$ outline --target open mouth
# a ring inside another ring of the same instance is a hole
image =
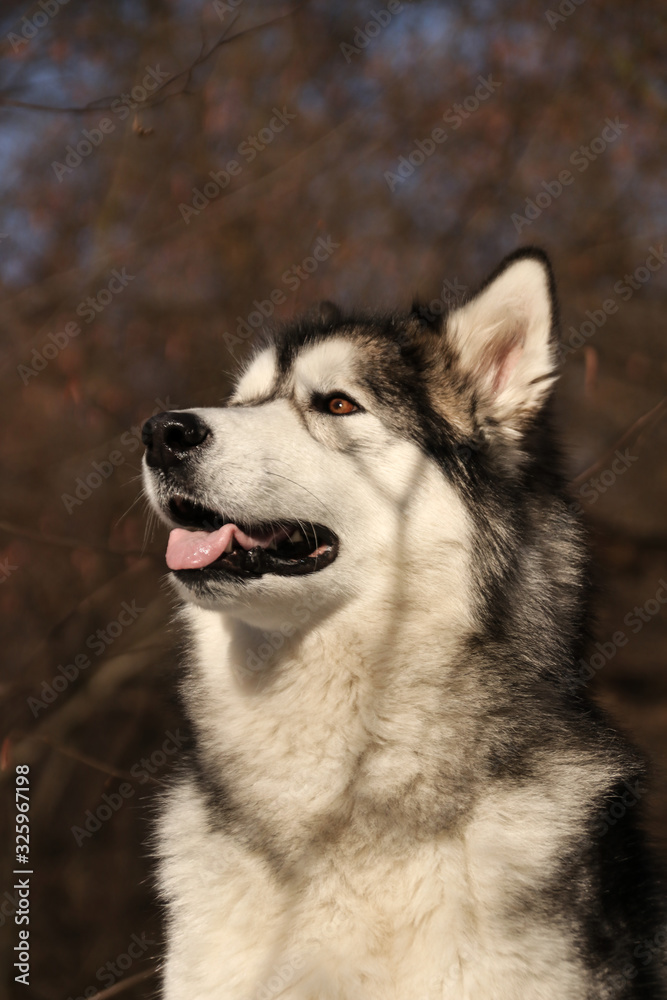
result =
[[[209,572],[228,574],[240,577],[260,577],[266,574],[285,576],[307,574],[321,570],[332,563],[338,554],[338,539],[328,528],[309,522],[278,521],[260,524],[238,524],[222,517],[214,511],[182,496],[175,496],[170,499],[168,507],[171,518],[184,527],[174,528],[170,534],[166,557],[168,568],[188,578]]]

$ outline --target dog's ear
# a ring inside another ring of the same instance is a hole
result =
[[[455,362],[466,381],[473,385],[478,417],[518,431],[541,406],[556,376],[556,338],[557,310],[552,272],[548,259],[542,251],[530,248],[507,257],[474,297],[450,314],[447,321],[447,338],[456,358]]]

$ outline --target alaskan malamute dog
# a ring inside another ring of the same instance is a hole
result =
[[[663,955],[667,935],[637,814],[643,762],[586,699],[577,664],[587,654],[586,557],[550,428],[550,397],[556,374],[556,306],[551,268],[543,252],[526,248],[507,258],[476,295],[441,318],[416,309],[408,315],[348,316],[328,304],[257,350],[226,406],[159,414],[144,425],[146,493],[171,530],[166,557],[188,626],[191,653],[182,689],[194,733],[194,749],[165,803],[158,832],[161,892],[168,904],[168,944],[164,975],[165,1000],[649,1000],[665,998]]]

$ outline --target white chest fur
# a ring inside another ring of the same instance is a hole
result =
[[[379,843],[347,845],[344,840],[320,856],[306,855],[288,883],[283,885],[260,854],[247,849],[223,833],[207,830],[208,816],[197,791],[183,786],[174,796],[162,824],[162,888],[172,904],[171,944],[166,971],[166,1000],[267,1000],[276,996],[289,1000],[544,1000],[576,1000],[585,996],[582,973],[566,929],[513,908],[516,891],[541,884],[555,863],[546,833],[549,817],[538,817],[531,803],[488,801],[461,835],[444,836],[438,841],[405,843],[402,851]]]
[[[421,675],[420,689],[385,683],[368,688],[374,671],[317,675],[315,666],[300,685],[266,687],[262,697],[249,696],[240,679],[206,656],[206,642],[201,646],[199,683],[191,701],[198,714],[203,750],[213,769],[223,773],[246,824],[233,830],[215,825],[215,811],[194,781],[177,787],[163,816],[160,836],[161,888],[171,907],[170,945],[166,969],[166,1000],[407,1000],[578,1000],[585,996],[585,980],[568,931],[537,910],[525,913],[526,899],[537,898],[555,874],[564,846],[581,831],[589,776],[570,761],[550,761],[544,785],[490,787],[446,830],[436,833],[421,825],[415,807],[433,785],[437,755],[425,753],[437,728],[451,767],[464,773],[468,733],[450,731],[430,701],[437,695]],[[406,827],[395,831],[381,816],[389,807],[397,810]],[[374,795],[378,808],[359,812],[355,805]],[[219,623],[209,621],[216,647],[220,649]],[[452,780],[452,798],[462,797],[461,788]]]

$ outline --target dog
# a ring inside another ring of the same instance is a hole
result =
[[[416,307],[408,315],[345,315],[329,303],[265,341],[242,372],[227,405],[158,414],[144,424],[145,489],[152,506],[171,530],[165,559],[182,606],[188,645],[181,695],[193,730],[193,746],[165,799],[156,831],[160,889],[168,910],[164,1000],[610,1000],[666,999],[664,949],[667,938],[659,886],[634,804],[617,807],[644,782],[644,761],[587,698],[576,671],[589,641],[588,557],[561,468],[551,412],[559,341],[553,270],[544,252],[527,247],[506,258],[475,294],[440,317]]]

